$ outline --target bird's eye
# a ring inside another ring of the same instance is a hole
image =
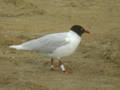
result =
[[[82,31],[84,32],[84,29],[82,27],[81,30]]]

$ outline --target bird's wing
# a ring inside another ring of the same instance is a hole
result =
[[[43,53],[51,53],[58,48],[69,43],[68,40],[67,42],[65,38],[67,37],[67,33],[58,33],[56,34],[50,34],[37,39],[32,40],[24,43],[21,45],[25,48],[23,49],[30,50],[37,50]]]

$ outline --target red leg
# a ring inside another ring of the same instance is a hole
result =
[[[54,61],[52,57],[51,60],[51,70],[55,70],[54,69],[53,61]]]
[[[71,74],[72,72],[65,70],[65,68],[61,60],[59,60],[59,64],[63,72],[65,72],[67,74]]]
[[[54,60],[55,59],[51,58],[51,69],[49,70],[56,71],[59,69],[55,69],[54,66]]]

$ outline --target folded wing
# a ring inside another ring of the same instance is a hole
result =
[[[40,38],[29,41],[22,44],[21,44],[25,51],[26,50],[35,50],[39,51],[43,53],[51,53],[58,48],[69,43],[68,40],[67,42],[65,38],[67,37],[66,34],[67,33],[59,33],[57,34],[51,34],[44,36]]]

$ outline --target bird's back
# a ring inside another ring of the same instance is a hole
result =
[[[22,44],[21,44],[25,51],[26,50],[35,50],[39,51],[43,53],[51,53],[57,48],[68,43],[70,43],[66,41],[65,38],[67,37],[67,33],[54,33],[56,34],[51,34],[44,36],[40,38],[31,40]]]

